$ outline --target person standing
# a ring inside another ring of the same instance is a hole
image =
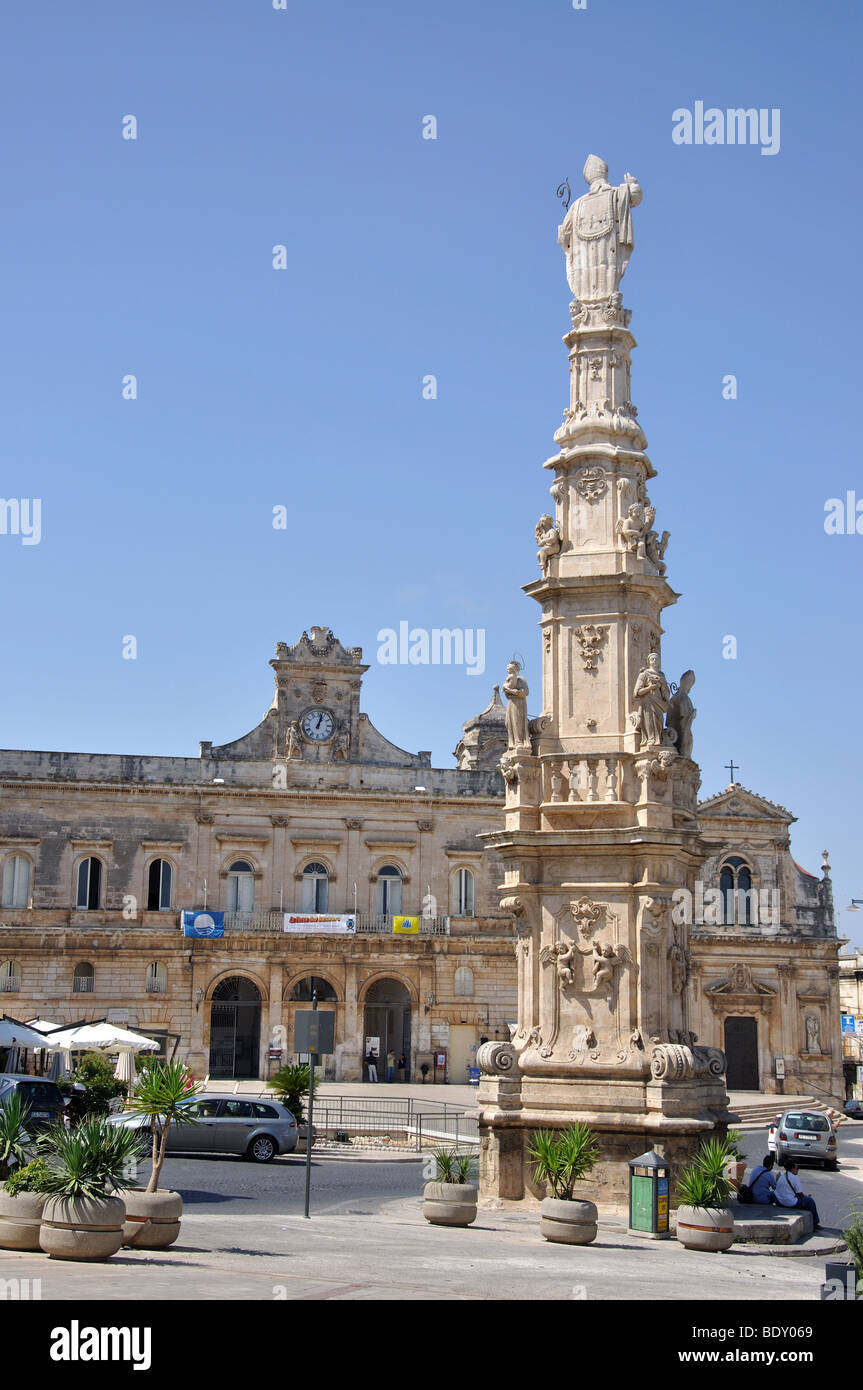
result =
[[[378,1082],[376,1063],[377,1061],[377,1055],[371,1047],[367,1053],[365,1060],[367,1069],[367,1078],[369,1082]]]
[[[406,1079],[407,1065],[405,1054],[401,1053],[398,1059],[397,1065],[400,1082],[405,1082]]]
[[[778,1204],[784,1207],[801,1209],[812,1212],[815,1230],[820,1227],[820,1219],[814,1199],[808,1194],[803,1194],[798,1175],[798,1165],[793,1159],[785,1158],[782,1163],[783,1170],[776,1184],[775,1195]]]

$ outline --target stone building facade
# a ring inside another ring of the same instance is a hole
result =
[[[698,820],[702,842],[710,854],[701,869],[702,898],[693,902],[694,920],[690,930],[692,1026],[703,1042],[722,1048],[728,1057],[728,1090],[758,1090],[834,1100],[843,1095],[839,994],[839,949],[827,852],[820,879],[803,869],[792,859],[789,831],[795,819],[787,810],[735,783],[718,795],[699,803]]]
[[[496,736],[495,702],[468,729],[470,748],[460,769],[433,769],[429,753],[408,753],[386,740],[361,710],[362,650],[343,647],[326,628],[311,628],[293,647],[279,642],[272,662],[276,687],[270,708],[252,732],[223,746],[202,742],[198,759],[15,751],[0,752],[0,987],[6,1012],[18,1018],[43,1017],[62,1022],[105,1017],[161,1038],[201,1076],[266,1076],[275,1062],[269,1049],[293,1053],[293,1015],[317,992],[321,1007],[336,1013],[336,1052],[325,1062],[328,1076],[360,1079],[368,1038],[406,1058],[409,1075],[426,1065],[437,1079],[466,1080],[480,1040],[507,1036],[515,1005],[512,927],[493,890],[500,873],[476,836],[498,822],[503,783],[484,746]],[[224,911],[223,937],[183,937],[179,914],[192,908]],[[306,933],[284,931],[284,914],[351,916],[352,934],[324,935],[313,919]],[[403,936],[393,931],[398,916],[420,917]]]
[[[855,1031],[842,1031],[843,1075],[846,1098],[863,1099],[863,952],[850,950],[839,957],[840,979],[839,983],[841,1011],[844,1019],[854,1021],[847,1026]]]

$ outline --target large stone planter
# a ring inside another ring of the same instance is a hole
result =
[[[584,1200],[567,1200],[547,1197],[542,1200],[540,1208],[540,1232],[545,1239],[554,1242],[580,1245],[590,1243],[597,1237],[597,1207],[591,1202]]]
[[[707,1208],[682,1206],[677,1209],[677,1239],[685,1248],[713,1252],[719,1252],[729,1249],[734,1242],[734,1221],[732,1212],[724,1208]]]
[[[46,1253],[56,1258],[82,1261],[107,1259],[121,1249],[123,1241],[124,1202],[115,1195],[96,1198],[50,1197],[44,1206],[39,1238],[40,1247]]]
[[[125,1221],[123,1227],[123,1245],[129,1247],[164,1248],[172,1244],[179,1236],[182,1211],[182,1197],[177,1193],[166,1189],[150,1193],[140,1189],[126,1189],[120,1194],[125,1204]]]
[[[16,1195],[0,1190],[0,1249],[35,1251],[40,1249],[39,1234],[43,1210],[48,1194],[24,1191]]]
[[[423,1215],[429,1223],[450,1226],[469,1226],[477,1217],[477,1188],[467,1184],[430,1182],[425,1185],[423,1195]]]

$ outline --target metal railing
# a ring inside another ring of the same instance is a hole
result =
[[[314,1127],[317,1134],[333,1137],[340,1133],[371,1136],[381,1134],[404,1135],[407,1143],[419,1150],[430,1144],[445,1143],[454,1145],[479,1143],[478,1116],[453,1104],[409,1097],[383,1098],[323,1094],[314,1098]]]

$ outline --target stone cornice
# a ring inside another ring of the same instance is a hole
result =
[[[174,783],[135,783],[40,780],[22,778],[0,780],[0,791],[23,790],[45,792],[55,791],[126,795],[130,791],[140,794],[186,799],[193,797],[200,803],[203,790],[206,797],[205,804],[208,810],[216,809],[228,799],[301,803],[304,807],[331,802],[344,807],[346,803],[361,801],[363,813],[368,814],[368,804],[412,808],[415,815],[417,808],[428,804],[427,796],[421,799],[406,793],[388,793],[352,788],[321,792],[313,788],[273,789],[267,786],[255,787],[226,787],[222,793],[213,793],[210,788],[195,784],[184,786]],[[433,806],[436,813],[445,810],[462,810],[467,806],[487,806],[499,811],[504,807],[504,795],[492,796],[485,793],[474,795],[461,792],[434,794]],[[454,769],[432,769],[451,773]]]

